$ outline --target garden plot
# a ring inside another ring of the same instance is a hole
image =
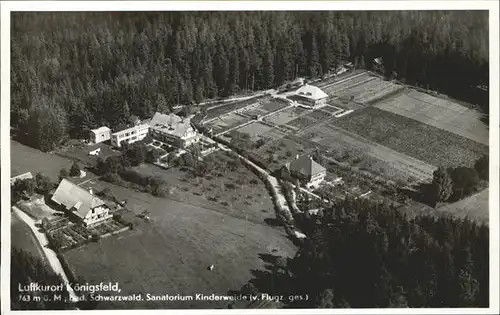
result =
[[[253,122],[249,124],[236,130],[236,131],[240,133],[244,133],[249,135],[251,140],[253,141],[257,140],[260,136],[267,132],[269,132],[273,128],[259,122]]]
[[[259,138],[269,140],[267,141],[272,141],[277,139],[281,139],[285,134],[277,129],[262,123],[258,122],[254,122],[236,130],[237,132],[242,133],[249,134],[251,141],[255,141],[259,139]]]
[[[309,127],[315,124],[316,122],[317,121],[312,118],[308,117],[305,115],[288,122],[286,125],[291,128],[295,130],[298,130]]]
[[[489,143],[489,135],[488,126],[481,121],[482,114],[475,110],[466,107],[448,100],[441,99],[425,93],[414,90],[410,90],[408,93],[404,93],[387,99],[374,105],[377,108],[415,120],[423,123],[455,134],[480,143],[486,145]]]
[[[310,112],[311,112],[311,110],[307,110],[300,107],[291,107],[273,115],[268,116],[264,120],[274,125],[284,125],[293,120],[301,116]]]
[[[317,122],[328,118],[332,116],[331,115],[329,112],[327,112],[320,110],[315,110],[309,113],[304,116],[305,117],[312,119]]]
[[[246,107],[243,109],[239,111],[239,113],[245,116],[249,117],[265,115],[268,112],[262,108],[261,109],[261,104],[257,103],[256,104]]]
[[[288,106],[289,105],[285,102],[283,101],[272,100],[264,102],[259,106],[259,107],[266,111],[268,113],[276,111]]]
[[[477,158],[489,152],[487,146],[452,133],[420,122],[403,116],[384,111],[374,107],[369,107],[364,109],[356,111],[335,121],[335,125],[374,142],[410,156],[432,165],[437,166],[453,167],[460,166],[472,166]]]
[[[324,106],[326,107],[321,108],[321,110],[326,111],[334,115],[341,113],[344,109],[334,106],[330,105]]]
[[[248,121],[249,119],[243,116],[236,113],[231,113],[220,117],[214,120],[207,124],[215,131],[213,132],[218,133],[223,132],[231,128],[235,127]]]
[[[309,140],[327,148],[333,155],[336,159],[371,171],[394,179],[398,179],[406,181],[410,178],[420,180],[427,180],[432,178],[432,174],[436,167],[395,151],[387,147],[378,144],[337,127],[331,122],[326,122],[308,129],[306,132],[298,134],[301,138]]]

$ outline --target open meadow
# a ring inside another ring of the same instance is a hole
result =
[[[151,219],[135,225],[133,230],[103,239],[98,243],[92,243],[64,253],[64,257],[75,274],[92,283],[111,281],[117,281],[122,289],[121,295],[136,293],[193,295],[197,293],[214,294],[226,294],[230,290],[237,290],[251,278],[253,269],[262,269],[265,263],[259,258],[259,254],[271,254],[275,248],[277,255],[294,256],[296,247],[287,239],[284,230],[263,224],[259,224],[214,211],[166,199],[157,198],[107,183],[101,184],[110,188],[117,197],[128,199],[127,207],[137,212],[149,210]],[[101,302],[97,307],[102,309],[147,308],[225,308],[228,304],[223,302],[183,301],[139,302]],[[213,263],[216,268],[211,272],[206,268]]]
[[[481,121],[482,114],[473,109],[470,109],[462,105],[411,89],[408,93],[402,93],[384,100],[376,104],[375,107],[396,114],[410,118],[415,120],[475,141],[485,145],[489,145],[489,132],[488,127],[485,123]]]
[[[58,175],[61,168],[65,168],[69,170],[73,162],[71,160],[52,154],[44,153],[38,150],[34,149],[15,141],[10,140],[11,150],[11,177],[16,176],[30,171],[34,177],[36,173],[41,172],[55,182],[58,180]]]
[[[403,116],[384,111],[374,107],[370,107],[356,111],[351,114],[335,120],[334,124],[348,131],[404,154],[435,166],[453,167],[460,166],[472,166],[477,158],[489,152],[487,146],[462,137],[455,134],[420,122]]]
[[[226,214],[235,217],[259,223],[264,223],[266,219],[270,219],[275,217],[272,200],[263,182],[253,173],[240,163],[228,165],[236,160],[228,156],[225,151],[218,151],[211,154],[214,162],[207,174],[202,177],[195,177],[191,171],[172,168],[166,170],[150,164],[144,164],[134,169],[144,175],[157,176],[165,180],[169,187],[169,193],[168,198]]]

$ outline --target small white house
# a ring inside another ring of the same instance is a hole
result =
[[[107,141],[111,139],[111,132],[110,128],[104,126],[99,128],[91,130],[90,133],[90,140],[94,143],[99,143]]]
[[[11,178],[10,181],[11,185],[12,185],[18,180],[32,179],[34,178],[31,172],[27,172],[27,173],[22,174]]]
[[[306,84],[298,89],[292,97],[302,106],[308,108],[315,108],[313,109],[319,108],[325,106],[328,98],[328,95],[319,88],[311,85]]]

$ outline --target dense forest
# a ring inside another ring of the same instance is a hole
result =
[[[244,294],[267,293],[274,296],[307,296],[308,300],[284,301],[287,307],[356,308],[393,307],[489,307],[489,230],[487,226],[477,224],[471,221],[440,217],[422,216],[409,220],[399,211],[384,204],[374,204],[369,201],[347,200],[319,212],[317,216],[307,215],[301,224],[308,236],[293,259],[269,255],[261,255],[263,260],[269,263],[266,270],[253,272],[255,277],[240,290]]]
[[[207,98],[223,97],[236,93],[275,87],[297,76],[319,77],[346,61],[352,61],[357,67],[371,69],[373,57],[383,57],[384,72],[403,81],[437,90],[459,98],[471,95],[471,87],[488,83],[488,13],[484,11],[449,11],[325,12],[223,12],[76,13],[60,12],[14,13],[12,17],[11,123],[20,138],[24,137],[32,146],[49,151],[67,137],[83,137],[90,128],[105,124],[113,128],[123,126],[131,114],[149,118],[155,111],[166,111],[174,105],[195,103]]]

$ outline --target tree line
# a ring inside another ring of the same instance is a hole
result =
[[[271,255],[259,255],[267,263],[266,270],[253,271],[254,277],[239,291],[244,294],[267,293],[271,295],[308,296],[307,300],[285,301],[285,307],[304,308],[365,308],[388,307],[489,307],[489,228],[471,221],[444,217],[419,216],[411,220],[391,205],[364,200],[347,199],[319,211],[317,215],[304,214],[302,220],[296,221],[308,237],[300,246],[295,258],[288,258]]]
[[[470,195],[476,192],[480,187],[481,181],[488,181],[489,177],[489,156],[485,155],[476,160],[474,167],[464,167],[448,168],[440,167],[435,171],[433,173],[433,178],[432,183],[421,185],[421,191],[425,200],[429,204],[435,206],[441,202],[454,202]]]
[[[192,104],[208,98],[225,97],[235,93],[276,87],[298,76],[319,77],[347,61],[353,61],[357,66],[372,69],[374,57],[383,57],[383,71],[409,83],[428,87],[459,97],[470,95],[471,88],[488,81],[488,13],[484,11],[423,11],[359,12],[325,11],[318,12],[132,12],[65,13],[60,12],[14,13],[12,18],[11,121],[19,137],[32,146],[45,150],[51,150],[67,137],[77,138],[86,136],[89,129],[104,125],[116,129],[126,125],[129,116],[149,117],[156,111],[168,111],[174,104]]]

